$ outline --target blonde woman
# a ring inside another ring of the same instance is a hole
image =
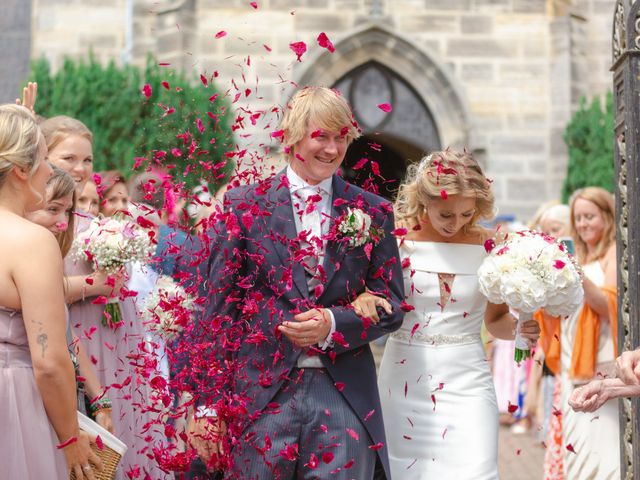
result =
[[[391,466],[392,478],[413,479],[436,478],[454,478],[458,480],[486,480],[498,478],[497,459],[498,411],[493,383],[480,335],[482,321],[494,337],[513,340],[516,321],[507,306],[489,304],[479,291],[477,271],[486,254],[484,243],[491,238],[491,232],[477,225],[478,220],[493,218],[494,199],[490,183],[471,154],[447,150],[429,155],[410,171],[408,178],[400,188],[396,206],[397,218],[409,231],[399,245],[403,262],[406,302],[413,308],[405,317],[402,327],[390,336],[383,357],[378,380]],[[354,302],[354,308],[364,316],[374,315],[367,303],[374,301],[365,294]],[[522,334],[534,342],[539,334],[537,322],[531,321],[524,324]]]
[[[40,206],[44,200],[46,184],[53,171],[46,160],[47,150],[43,137],[30,112],[22,106],[4,105],[0,107],[0,230],[12,233],[0,237],[0,249],[3,253],[0,269],[0,406],[0,462],[4,478],[43,478],[66,479],[72,470],[78,479],[93,479],[95,470],[102,470],[100,460],[90,449],[87,435],[79,431],[76,415],[76,390],[73,366],[66,345],[62,263],[59,247],[51,233],[27,220],[24,215]]]
[[[561,356],[560,360],[562,419],[562,441],[564,445],[564,478],[574,480],[596,479],[601,480],[618,479],[620,475],[618,407],[616,400],[607,402],[595,413],[574,412],[568,402],[574,388],[593,379],[615,375],[615,365],[617,337],[616,282],[615,205],[613,194],[599,187],[588,187],[574,192],[570,202],[572,235],[575,242],[576,255],[583,268],[585,299],[583,307],[573,315],[561,321]]]

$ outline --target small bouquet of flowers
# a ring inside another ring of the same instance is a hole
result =
[[[535,311],[543,307],[549,314],[556,316],[565,316],[574,312],[583,303],[582,271],[571,255],[567,251],[565,246],[554,238],[534,231],[519,231],[508,235],[503,243],[496,245],[490,239],[484,246],[490,254],[485,258],[478,271],[480,291],[491,302],[496,304],[505,303],[510,307],[519,311],[519,324],[532,318]],[[531,355],[526,341],[516,332],[516,341],[515,360],[519,362]]]
[[[181,331],[187,323],[191,320],[195,306],[195,301],[193,297],[189,295],[183,287],[175,282],[168,276],[160,276],[157,281],[154,289],[145,302],[142,314],[142,318],[145,324],[150,325],[162,337],[166,340],[170,340]]]
[[[122,270],[127,263],[138,261],[142,263],[146,263],[155,250],[147,232],[131,221],[116,217],[98,218],[93,219],[86,230],[78,234],[74,240],[73,249],[75,257],[92,262],[95,269],[103,271],[109,275],[117,273]],[[122,320],[117,296],[108,299],[102,325],[116,328]]]

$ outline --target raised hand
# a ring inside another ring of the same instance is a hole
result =
[[[33,113],[35,113],[34,107],[36,102],[37,94],[37,83],[33,82],[29,82],[23,89],[22,100],[20,98],[16,99],[16,104],[21,105],[27,108]]]

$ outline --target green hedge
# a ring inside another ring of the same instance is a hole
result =
[[[165,165],[176,165],[173,174],[177,181],[184,181],[191,187],[201,178],[205,179],[214,190],[221,182],[221,177],[233,168],[231,161],[214,172],[213,167],[226,159],[225,152],[233,150],[235,144],[231,128],[232,118],[229,103],[212,82],[190,81],[181,73],[159,65],[150,57],[144,71],[130,65],[118,66],[113,61],[104,66],[91,56],[86,60],[75,61],[67,58],[59,70],[53,74],[47,59],[33,61],[30,80],[38,82],[37,113],[45,117],[63,114],[78,118],[94,132],[94,170],[117,169],[129,177],[136,157],[145,157],[151,161],[158,161]],[[149,98],[142,92],[146,83],[152,92]]]
[[[609,91],[603,104],[599,97],[594,97],[588,106],[585,98],[581,99],[579,108],[573,116],[564,133],[564,140],[568,147],[569,158],[567,172],[562,191],[562,200],[566,203],[571,195],[576,189],[588,186],[598,186],[613,192],[615,188],[614,152],[613,101],[612,95]]]

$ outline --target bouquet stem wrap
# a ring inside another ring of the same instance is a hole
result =
[[[519,315],[516,326],[515,343],[515,349],[514,358],[517,363],[520,363],[521,361],[531,357],[530,349],[527,340],[520,335],[520,329],[522,324],[534,318],[532,312],[520,312]]]
[[[103,326],[113,329],[117,328],[122,322],[122,315],[121,311],[118,297],[111,297],[108,301],[105,307],[103,316],[102,321]]]

